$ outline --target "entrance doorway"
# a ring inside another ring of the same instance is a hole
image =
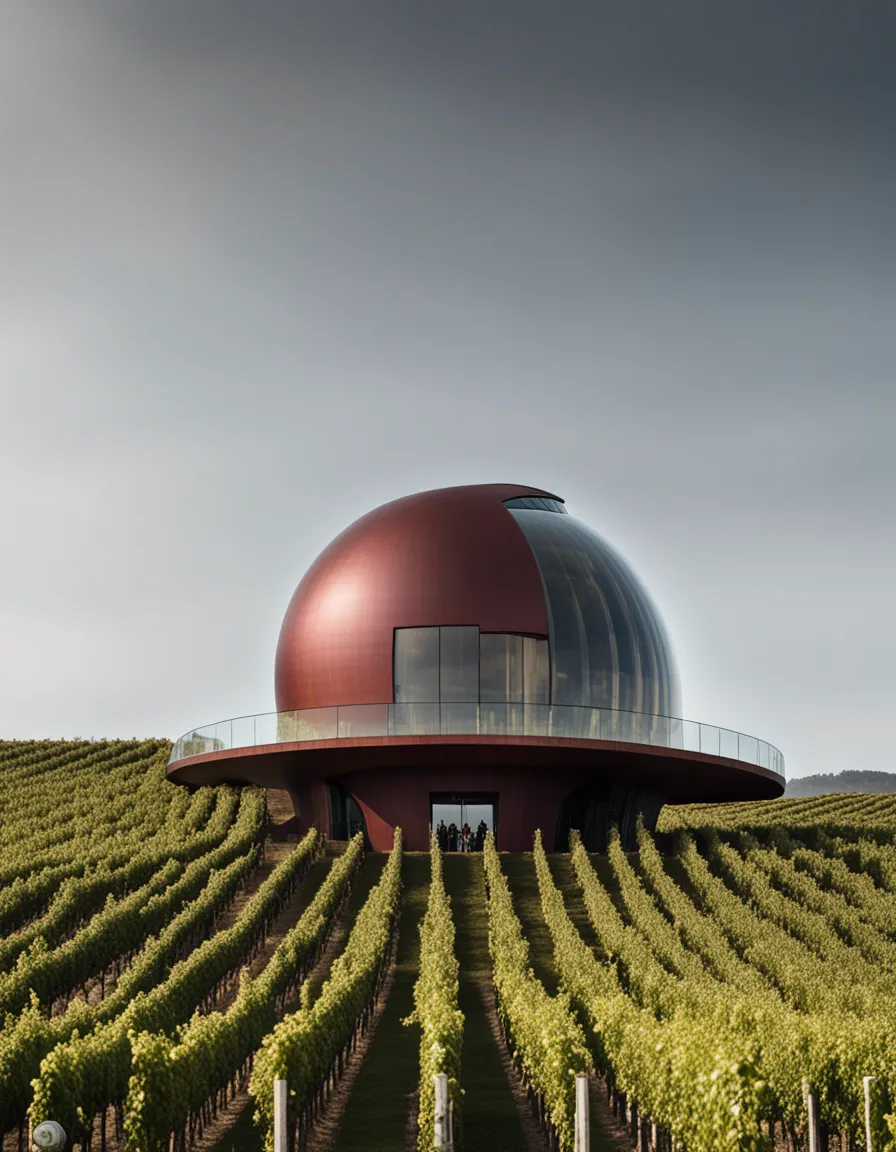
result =
[[[447,830],[453,825],[460,832],[468,825],[473,835],[473,848],[481,847],[482,836],[476,833],[483,832],[482,825],[496,835],[497,829],[497,794],[458,794],[438,793],[430,795],[430,827],[437,831],[443,822]],[[452,836],[449,842],[442,845],[444,850],[461,850],[461,840]]]
[[[329,786],[331,821],[330,838],[334,840],[349,840],[359,831],[363,832],[367,843],[366,829],[362,812],[356,800],[339,785],[330,781]]]

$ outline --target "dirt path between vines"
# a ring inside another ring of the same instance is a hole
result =
[[[340,1079],[326,1102],[323,1114],[310,1131],[305,1152],[335,1152],[340,1124],[354,1084],[362,1067],[391,993],[395,977],[395,955],[394,950],[378,1001],[366,1031],[360,1040],[355,1051],[351,1056]]]
[[[263,970],[290,929],[295,925],[314,897],[334,861],[332,857],[324,855],[318,858],[310,867],[287,903],[276,918],[264,942],[247,967],[250,975],[254,978]],[[224,1012],[234,1001],[239,991],[239,973],[235,973],[218,997],[212,1011]],[[268,844],[265,866],[268,862],[268,855],[275,860],[272,868],[296,849],[294,844]],[[227,914],[233,916],[233,924],[239,918],[240,910],[233,903]],[[218,931],[227,927],[222,918]],[[247,893],[246,899],[250,899],[251,893]]]

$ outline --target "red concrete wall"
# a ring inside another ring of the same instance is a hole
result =
[[[372,771],[349,772],[332,778],[358,801],[364,816],[372,846],[376,852],[391,849],[394,827],[402,827],[407,850],[422,851],[429,847],[430,793],[497,794],[498,848],[503,851],[531,851],[534,829],[541,828],[547,850],[553,850],[556,827],[562,802],[582,781],[582,770],[551,770],[535,767],[487,768],[471,767],[394,768],[387,773]]]
[[[296,816],[296,822],[299,834],[303,835],[313,826],[327,833],[331,825],[331,818],[328,787],[325,781],[317,780],[303,781],[299,780],[289,784],[288,790],[293,803]]]

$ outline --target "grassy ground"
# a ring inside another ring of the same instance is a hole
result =
[[[606,856],[590,852],[589,857],[592,867],[603,885],[607,890],[620,912],[624,915],[624,905],[622,901],[617,880],[610,861]]]
[[[444,871],[446,887],[451,898],[457,933],[456,945],[460,968],[459,1006],[465,1015],[462,1059],[464,1152],[522,1152],[526,1144],[516,1105],[486,1013],[483,993],[493,1003],[484,877],[481,854],[445,854]]]
[[[343,950],[357,914],[366,901],[371,889],[376,885],[380,878],[388,855],[369,853],[364,858],[354,880],[351,890],[346,914],[341,917],[341,923],[331,939],[331,944],[327,951],[331,953],[329,961],[318,965],[306,981],[310,991],[310,1002],[316,1000],[324,983],[328,979],[333,961]]]
[[[551,936],[542,914],[541,905],[533,853],[501,854],[501,865],[509,884],[515,909],[522,925],[524,935],[529,945],[530,962],[535,975],[551,995],[555,995],[559,987],[559,976],[554,962],[553,947]]]
[[[250,1098],[249,1103],[245,1106],[235,1122],[222,1138],[213,1146],[211,1152],[262,1152],[263,1142],[260,1129],[254,1124],[254,1102]]]
[[[666,855],[664,859],[665,870],[674,881],[695,904],[697,908],[702,908],[702,900],[692,884],[682,861],[673,855]]]
[[[569,855],[565,854],[548,856],[549,866],[555,883],[562,893],[568,914],[582,937],[592,949],[596,943],[596,937],[590,922],[581,889],[578,884],[575,872]]]
[[[336,1145],[340,1152],[400,1152],[404,1148],[410,1108],[418,1079],[419,1028],[401,1023],[413,1011],[413,988],[417,975],[419,959],[419,923],[425,912],[430,880],[430,858],[428,852],[404,856],[402,871],[403,893],[394,984],[351,1093],[338,1130]]]

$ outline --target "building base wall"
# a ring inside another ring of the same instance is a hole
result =
[[[577,830],[585,847],[591,852],[606,852],[612,827],[618,829],[623,847],[626,851],[637,851],[637,832],[639,819],[649,833],[655,831],[659,814],[666,800],[657,792],[596,779],[574,791],[565,801],[560,812],[555,841],[555,851],[569,851],[570,831]]]
[[[402,826],[408,850],[427,850],[432,798],[458,797],[472,803],[496,798],[498,847],[507,851],[530,851],[535,830],[540,828],[548,851],[566,850],[571,828],[578,828],[589,851],[605,851],[609,828],[618,825],[626,848],[634,848],[638,815],[651,831],[663,804],[771,799],[784,793],[783,778],[767,769],[708,754],[653,747],[577,739],[475,736],[355,737],[212,751],[169,765],[169,778],[189,786],[224,783],[250,783],[289,791],[295,807],[297,833],[314,825],[332,837],[335,829],[330,797],[352,796],[349,826],[363,816],[369,849],[388,851],[395,826]],[[345,836],[346,814],[335,822]]]
[[[535,828],[542,828],[547,849],[552,850],[558,816],[565,798],[581,779],[581,772],[559,770],[554,772],[524,767],[491,769],[476,765],[471,767],[400,767],[378,772],[363,771],[346,773],[337,777],[338,783],[356,799],[363,813],[371,846],[376,851],[387,851],[391,846],[395,826],[402,827],[407,850],[424,851],[429,849],[430,799],[433,794],[449,793],[471,795],[493,794],[497,796],[496,822],[498,849],[504,851],[530,851]]]
[[[325,781],[312,780],[291,782],[287,789],[293,804],[295,815],[294,820],[296,833],[303,836],[312,826],[330,835],[331,817],[328,789]]]
[[[569,827],[578,828],[589,851],[605,851],[610,824],[619,826],[627,849],[633,846],[639,812],[649,830],[654,829],[663,800],[658,795],[595,781],[582,786],[582,772],[521,767],[485,769],[479,765],[473,768],[394,768],[386,772],[349,772],[334,778],[358,802],[364,817],[369,842],[374,851],[389,851],[396,825],[402,827],[408,851],[426,851],[429,846],[431,796],[445,793],[474,796],[492,793],[496,798],[497,843],[499,851],[520,852],[532,850],[534,833],[540,828],[547,851],[567,851]]]

